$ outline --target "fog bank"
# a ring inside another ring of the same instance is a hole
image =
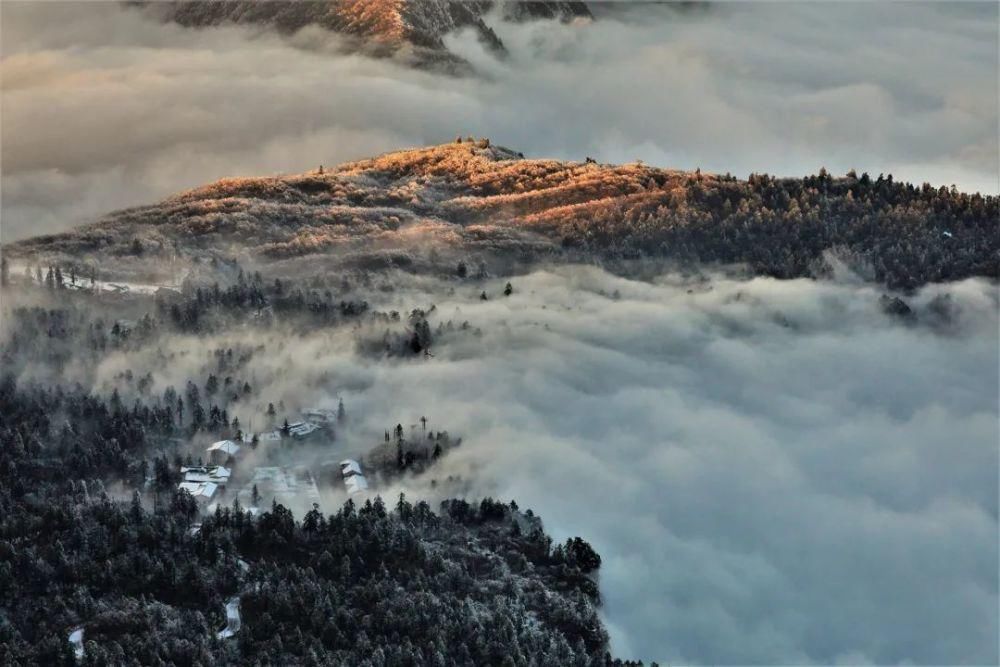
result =
[[[472,329],[438,336],[431,357],[376,359],[356,354],[350,330],[266,336],[237,332],[207,344],[266,343],[250,366],[260,397],[294,406],[333,405],[343,396],[350,420],[333,447],[352,456],[381,441],[384,429],[428,417],[428,430],[444,429],[464,440],[429,476],[380,491],[388,497],[439,499],[428,478],[460,475],[472,484],[472,496],[493,495],[538,511],[556,540],[580,534],[604,556],[600,584],[615,655],[670,663],[728,664],[851,663],[993,664],[997,661],[998,585],[998,297],[996,287],[980,280],[929,286],[907,299],[917,316],[909,323],[882,313],[879,288],[855,282],[710,279],[695,282],[670,273],[650,283],[617,278],[594,267],[561,267],[515,278],[513,296],[502,297],[503,281],[464,285],[400,273],[395,292],[372,291],[373,306],[403,311],[436,305],[430,324],[470,321]],[[177,360],[155,375],[159,387],[198,374]],[[97,374],[107,380],[135,361],[112,359]],[[172,342],[169,349],[195,349],[193,338]]]
[[[977,281],[927,289],[913,302],[919,311],[940,290],[960,303],[962,324],[952,334],[902,325],[879,313],[875,290],[804,281],[716,282],[712,291],[688,293],[685,285],[634,283],[589,270],[539,273],[518,281],[514,297],[459,308],[485,335],[438,349],[433,362],[373,368],[373,386],[348,401],[372,417],[392,406],[394,414],[426,416],[468,437],[448,465],[475,471],[487,490],[538,510],[557,539],[580,533],[606,558],[600,582],[616,655],[678,663],[994,663],[997,658],[997,306],[995,288]]]
[[[402,62],[341,54],[339,37],[310,27],[289,38],[250,28],[187,29],[158,23],[108,2],[14,2],[2,3],[2,79],[3,239],[8,240],[69,227],[116,208],[155,201],[171,193],[227,176],[296,172],[404,147],[448,141],[458,133],[488,136],[529,156],[625,162],[640,159],[662,166],[730,172],[745,178],[751,171],[790,175],[814,174],[822,166],[839,175],[849,169],[998,193],[997,6],[991,3],[726,4],[688,13],[649,4],[599,12],[593,24],[496,24],[511,56],[502,62],[485,52],[471,33],[449,36],[448,47],[474,64],[476,76],[454,77],[416,70]]]

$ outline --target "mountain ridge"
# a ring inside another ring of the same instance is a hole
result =
[[[723,175],[658,168],[637,162],[623,165],[526,158],[515,150],[473,139],[388,153],[326,169],[279,176],[224,179],[172,195],[158,203],[119,211],[70,232],[20,241],[4,247],[11,257],[56,257],[76,261],[139,258],[146,263],[158,257],[233,257],[264,264],[320,257],[338,259],[389,253],[404,264],[427,266],[426,256],[528,262],[585,256],[604,259],[666,258],[687,263],[742,264],[755,274],[786,278],[816,275],[817,265],[830,250],[852,256],[868,269],[872,278],[906,290],[930,282],[977,276],[996,278],[1000,244],[995,236],[998,197],[895,182],[891,177],[850,174],[836,178],[826,173],[795,179],[752,174],[746,181]]]
[[[461,29],[472,29],[483,44],[501,55],[506,52],[505,46],[486,19],[517,22],[544,19],[567,21],[594,18],[586,4],[575,0],[537,0],[529,2],[508,2],[501,0],[472,0],[465,2],[450,0],[326,0],[322,1],[284,0],[214,0],[210,2],[194,2],[181,0],[172,2],[134,2],[129,4],[142,8],[160,21],[176,23],[185,27],[200,28],[229,24],[265,26],[283,33],[291,33],[311,25],[355,39],[354,47],[378,56],[392,55],[407,47],[412,48],[416,64],[460,71],[468,65],[462,58],[448,51],[444,41],[445,35]]]

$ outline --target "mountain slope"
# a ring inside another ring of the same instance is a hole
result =
[[[309,257],[326,261],[392,262],[419,270],[463,258],[494,262],[587,257],[614,258],[665,257],[684,262],[743,263],[754,273],[785,278],[813,275],[824,254],[832,250],[851,257],[877,280],[902,288],[974,275],[996,277],[1000,245],[996,231],[999,198],[899,183],[887,177],[817,175],[793,180],[753,174],[746,182],[730,176],[675,171],[638,164],[614,165],[525,158],[510,149],[467,141],[396,152],[330,169],[277,177],[226,179],[170,197],[158,204],[112,213],[103,220],[68,233],[22,241],[6,247],[9,256],[99,261],[112,256],[127,264],[130,257],[148,268],[154,258],[236,257],[285,269]]]
[[[358,46],[377,54],[391,54],[406,46],[414,47],[418,63],[457,64],[462,60],[447,52],[443,39],[447,33],[464,28],[472,28],[484,43],[501,53],[504,49],[502,42],[487,23],[487,14],[497,9],[500,20],[519,21],[542,19],[570,20],[576,18],[592,18],[584,2],[566,1],[499,2],[493,0],[472,0],[465,2],[449,0],[329,0],[321,1],[279,0],[262,2],[258,0],[217,0],[140,3],[161,20],[174,22],[189,27],[217,26],[230,23],[260,25],[288,34],[312,24],[359,40]]]

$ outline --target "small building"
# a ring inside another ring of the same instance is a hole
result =
[[[309,422],[299,421],[301,422],[289,423],[289,433],[293,438],[302,439],[310,436],[321,428],[316,424]]]
[[[207,504],[212,498],[218,489],[218,485],[212,482],[183,482],[178,485],[179,490],[184,490],[191,494],[193,498],[201,504]]]
[[[359,463],[355,460],[351,459],[347,459],[340,462],[342,476],[346,478],[352,475],[360,475],[363,473]]]
[[[368,490],[368,484],[361,467],[357,460],[351,459],[346,459],[340,462],[341,470],[345,485],[349,494],[352,494]]]
[[[209,459],[215,463],[220,464],[226,463],[231,458],[236,458],[242,450],[241,446],[232,440],[223,440],[214,443],[206,449]]]
[[[181,466],[181,472],[184,477],[184,482],[191,483],[212,483],[224,488],[231,476],[231,470],[222,466]]]
[[[349,494],[353,494],[365,491],[368,489],[368,484],[366,478],[362,475],[358,474],[345,478],[345,485]]]
[[[302,415],[304,420],[317,424],[329,425],[337,423],[337,410],[322,408],[315,408],[309,410],[303,411]]]

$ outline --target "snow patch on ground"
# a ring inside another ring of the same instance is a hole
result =
[[[233,597],[227,601],[226,606],[227,626],[216,634],[218,639],[227,639],[236,635],[240,629],[241,625],[241,619],[239,611],[239,597]]]

